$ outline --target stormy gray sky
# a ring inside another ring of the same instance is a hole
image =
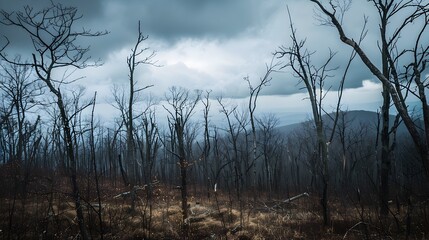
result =
[[[137,36],[137,23],[141,21],[143,32],[150,37],[144,44],[156,52],[155,58],[162,67],[142,66],[136,74],[141,86],[153,84],[147,93],[162,98],[170,86],[181,86],[190,89],[212,90],[212,96],[222,96],[239,105],[245,103],[248,92],[247,83],[242,79],[247,75],[254,84],[265,72],[266,64],[271,61],[272,55],[281,45],[288,46],[290,33],[287,6],[289,7],[299,38],[306,39],[308,48],[315,51],[314,60],[316,65],[325,59],[330,49],[337,52],[333,65],[341,68],[350,54],[350,49],[340,43],[334,29],[320,25],[316,18],[315,8],[309,1],[297,0],[131,0],[124,1],[113,0],[75,0],[61,2],[65,5],[76,6],[84,17],[75,24],[86,29],[110,31],[108,35],[88,40],[84,43],[91,45],[90,55],[95,59],[100,58],[104,63],[102,67],[85,69],[75,74],[86,77],[78,82],[85,86],[88,93],[98,92],[102,114],[111,115],[108,103],[111,99],[112,86],[126,84],[128,75],[126,61]],[[288,69],[272,75],[272,84],[262,90],[258,110],[258,114],[273,113],[280,117],[283,124],[299,121],[310,116],[310,108],[304,91]],[[343,100],[343,108],[351,110],[359,109],[376,111],[379,106],[381,86],[363,66],[360,59],[356,59],[346,82],[346,93]],[[371,5],[365,1],[355,1],[345,19],[345,24],[350,34],[357,38],[361,29],[364,14],[375,19],[375,12],[371,12]],[[10,55],[19,53],[25,58],[31,56],[32,49],[25,35],[13,28],[0,25],[0,33],[6,36],[12,41],[6,52]],[[0,0],[0,7],[7,11],[22,11],[24,4],[39,8],[49,5],[50,1],[44,0]],[[365,45],[370,55],[378,52],[376,38],[378,25],[369,25]],[[333,86],[326,100],[326,111],[332,110],[335,103],[338,79],[334,77],[325,86]]]

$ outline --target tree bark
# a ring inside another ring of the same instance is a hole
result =
[[[76,165],[76,161],[74,153],[74,145],[72,139],[70,125],[65,109],[65,107],[61,93],[59,90],[51,89],[51,90],[57,97],[57,104],[59,108],[63,127],[66,146],[67,155],[69,160],[69,170],[70,178],[72,185],[72,193],[74,198],[75,208],[77,216],[78,225],[83,239],[91,239],[91,238],[87,231],[84,218],[81,201],[81,197],[79,187],[77,182]]]
[[[182,239],[188,239],[189,229],[188,216],[187,183],[187,171],[188,163],[186,159],[185,151],[184,138],[184,128],[183,123],[181,118],[177,118],[175,125],[175,129],[177,136],[178,145],[179,159],[180,168],[181,182],[181,196],[182,218],[183,222],[182,229]]]

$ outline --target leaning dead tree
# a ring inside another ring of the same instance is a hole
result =
[[[315,4],[320,11],[320,16],[326,24],[334,27],[337,31],[341,41],[355,50],[368,69],[383,85],[386,91],[390,94],[391,100],[413,140],[414,144],[420,155],[422,164],[427,177],[429,176],[429,107],[427,97],[428,79],[425,75],[429,52],[429,45],[427,41],[429,20],[429,1],[417,0],[409,0],[403,1],[390,0],[378,1],[372,0],[373,6],[378,13],[379,18],[376,22],[380,27],[380,36],[379,40],[382,44],[382,54],[383,64],[380,68],[378,64],[379,58],[373,59],[368,54],[370,50],[365,48],[362,43],[358,42],[348,33],[340,19],[342,14],[338,5],[335,1],[324,2],[317,0],[309,0]],[[420,115],[423,122],[423,126],[413,118],[414,111],[407,103],[407,98],[410,94],[418,99],[422,111]],[[401,38],[404,34],[407,38]]]
[[[85,224],[81,203],[81,195],[78,184],[76,174],[76,166],[75,143],[72,136],[70,117],[66,109],[62,89],[65,84],[73,82],[63,78],[58,79],[56,76],[62,76],[61,69],[65,71],[70,68],[81,69],[91,66],[96,66],[98,63],[89,63],[89,58],[87,55],[89,48],[78,45],[78,41],[84,37],[97,37],[105,34],[108,32],[93,32],[83,29],[77,32],[74,28],[76,22],[82,18],[77,12],[76,7],[66,7],[59,3],[52,3],[52,5],[39,11],[37,11],[27,5],[23,11],[10,13],[3,11],[0,12],[2,18],[1,23],[8,26],[13,27],[27,34],[33,43],[34,51],[31,56],[31,63],[25,64],[33,67],[38,77],[55,97],[57,107],[59,111],[64,138],[64,142],[68,161],[68,171],[72,187],[72,195],[74,200],[78,223],[82,239],[90,239],[91,237],[88,233]],[[17,64],[22,63],[16,63],[8,57],[5,52],[1,50],[0,57],[7,62]],[[9,44],[9,40],[4,48]]]

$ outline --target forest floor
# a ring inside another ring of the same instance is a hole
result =
[[[189,216],[186,223],[189,228],[189,239],[429,239],[428,204],[412,211],[405,206],[385,219],[380,219],[376,213],[376,207],[360,205],[343,199],[330,199],[331,212],[331,221],[328,226],[324,226],[317,195],[310,194],[289,202],[285,201],[288,197],[267,200],[266,193],[260,193],[256,196],[250,193],[242,196],[241,205],[234,193],[220,192],[211,192],[209,197],[207,192],[190,190],[189,195]],[[104,182],[101,188],[102,196],[101,212],[102,224],[100,228],[98,212],[100,208],[92,182],[88,182],[89,189],[82,188],[82,196],[86,223],[91,235],[98,240],[102,234],[104,239],[181,239],[183,222],[182,217],[180,191],[172,186],[158,184],[153,186],[152,202],[147,196],[147,187],[138,190],[134,210],[132,210],[130,194],[125,194],[129,189],[122,186],[115,186],[110,183]],[[13,184],[9,184],[10,191],[0,193],[0,239],[76,239],[79,234],[73,202],[68,193],[67,180],[62,181],[38,181],[37,187],[33,182],[27,186],[25,197],[18,194],[12,194]]]

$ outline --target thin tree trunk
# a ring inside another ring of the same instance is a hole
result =
[[[128,178],[126,173],[123,167],[121,156],[121,154],[119,154],[118,157],[118,161],[121,174],[123,181],[125,186],[128,186],[129,182],[128,184]]]
[[[178,144],[179,158],[180,167],[181,183],[181,194],[182,216],[183,223],[182,228],[182,238],[187,239],[189,235],[189,229],[188,216],[188,212],[187,189],[187,169],[188,165],[185,154],[184,138],[183,134],[184,128],[182,125],[180,117],[179,119],[176,119],[175,128],[177,135]]]
[[[93,105],[91,115],[91,137],[90,141],[91,155],[91,159],[93,164],[94,176],[96,185],[96,189],[98,202],[98,214],[97,212],[99,223],[100,235],[100,239],[103,240],[104,238],[103,230],[102,211],[101,197],[99,185],[99,181],[97,168],[96,157],[95,145],[94,128],[94,113],[96,100],[96,96],[97,92],[96,91],[94,97],[93,101]]]
[[[383,217],[388,215],[389,186],[390,157],[390,147],[389,132],[389,128],[390,96],[388,86],[383,82],[383,93],[382,91],[383,102],[381,116],[382,114],[381,145],[381,156],[380,189],[380,213]],[[387,17],[387,9],[384,11],[382,11],[380,31],[382,40],[382,47],[381,51],[382,57],[382,73],[385,78],[389,79],[388,47],[386,39]]]
[[[386,90],[386,87],[383,86],[383,102],[382,111],[381,116],[382,114],[381,145],[381,158],[380,181],[380,214],[384,216],[388,216],[389,185],[390,159],[390,151],[389,128],[389,118],[390,98],[389,94]]]
[[[75,204],[75,208],[77,216],[77,219],[82,239],[86,240],[91,238],[87,231],[83,214],[81,203],[81,197],[77,181],[76,166],[76,161],[74,153],[74,150],[69,120],[65,111],[65,107],[63,101],[62,96],[60,92],[54,89],[50,89],[56,91],[53,91],[57,97],[57,103],[59,108],[62,121],[66,144],[66,148],[67,154],[69,161],[69,170],[70,178],[72,185],[72,192]]]

